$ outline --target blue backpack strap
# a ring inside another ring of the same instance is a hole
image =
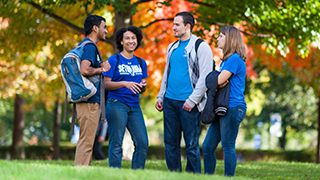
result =
[[[76,108],[76,103],[73,103],[72,114],[71,129],[70,133],[73,134],[74,134],[74,128],[76,120],[77,115]]]
[[[106,121],[105,104],[106,106],[105,97],[105,88],[104,77],[105,76],[101,75],[100,84],[100,101],[101,115],[100,120],[102,121]]]
[[[95,47],[97,51],[98,56],[99,54],[100,61],[103,61],[101,54],[96,44],[93,42],[89,40],[85,41],[81,43],[79,43],[79,45],[84,46],[88,44],[93,44]]]
[[[78,44],[79,45],[86,46],[84,45],[90,44],[94,44],[95,46],[95,43],[91,42],[93,41],[87,40],[83,42]]]

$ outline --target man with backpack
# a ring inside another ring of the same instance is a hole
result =
[[[87,165],[85,166],[91,165],[92,151],[93,146],[96,133],[99,122],[101,110],[100,107],[100,87],[98,87],[96,93],[86,101],[82,102],[76,103],[76,108],[77,118],[80,129],[80,134],[76,149],[75,158],[75,166]],[[108,32],[106,28],[106,21],[103,17],[95,15],[89,15],[86,19],[84,23],[84,28],[86,37],[80,44],[88,40],[93,42],[94,44],[90,43],[85,45],[82,56],[81,55],[80,72],[84,77],[91,77],[95,75],[101,76],[102,73],[107,71],[111,68],[108,62],[103,62],[98,49],[96,45],[99,41],[104,41],[105,37]]]
[[[192,29],[195,23],[193,15],[188,12],[181,12],[175,15],[173,28],[174,36],[180,39],[172,43],[168,46],[167,61],[159,93],[157,97],[156,110],[163,111],[164,119],[164,133],[165,153],[167,166],[170,171],[181,171],[181,150],[180,145],[182,131],[184,138],[186,147],[187,161],[186,172],[201,173],[201,163],[199,146],[200,122],[200,113],[203,109],[206,102],[206,98],[205,94],[206,90],[205,81],[207,74],[213,70],[213,56],[211,48],[208,44],[192,34]]]

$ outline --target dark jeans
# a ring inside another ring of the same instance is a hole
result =
[[[108,132],[110,133],[109,150],[109,166],[112,167],[121,168],[122,152],[122,143],[126,128],[128,129],[132,138],[134,146],[134,151],[132,161],[132,169],[144,168],[147,155],[148,147],[148,137],[146,128],[142,112],[140,107],[131,107],[117,100],[112,98],[108,98],[107,103],[107,110],[106,114],[108,122]]]
[[[164,98],[163,104],[164,124],[164,133],[165,153],[167,166],[170,171],[181,171],[181,150],[180,146],[182,131],[186,146],[187,162],[186,171],[189,172],[201,173],[201,163],[199,145],[200,123],[200,113],[196,107],[193,108],[191,112],[188,112],[181,108],[183,107],[184,101],[180,101]]]
[[[220,141],[221,141],[222,147],[224,154],[225,171],[224,172],[225,176],[234,176],[237,162],[237,158],[235,148],[235,144],[239,129],[240,123],[244,118],[246,114],[246,110],[242,105],[237,107],[228,107],[226,115],[218,118],[212,123],[209,128],[205,139],[202,146],[203,150],[204,168],[205,174],[214,174],[216,165],[216,156],[215,151]]]

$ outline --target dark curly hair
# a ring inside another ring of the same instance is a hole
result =
[[[135,26],[130,26],[126,28],[120,28],[120,29],[116,31],[115,36],[116,45],[117,49],[121,52],[123,51],[123,44],[122,46],[121,41],[123,41],[123,34],[128,31],[129,31],[135,34],[137,39],[137,48],[136,46],[135,51],[141,44],[141,40],[143,39],[143,35],[141,30],[139,30],[141,29]]]

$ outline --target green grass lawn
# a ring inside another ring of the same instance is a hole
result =
[[[182,173],[168,171],[164,160],[147,160],[145,170],[131,170],[131,161],[123,161],[122,165],[122,169],[108,168],[108,161],[93,161],[91,167],[73,167],[73,161],[33,161],[29,160],[21,161],[11,160],[13,161],[0,160],[0,179],[7,180],[19,180],[28,179],[32,180],[37,179],[44,179],[48,180],[52,179],[56,180],[65,179],[72,179],[76,180],[85,179],[93,180],[97,179],[116,180],[185,180],[189,179],[194,180],[210,180],[231,179],[229,178],[223,176],[224,168],[223,161],[218,160],[215,175],[199,175],[191,173],[182,172]],[[290,180],[320,180],[320,164],[289,162],[239,162],[237,166],[236,175],[232,179],[239,180],[249,179]],[[187,162],[183,160],[183,167],[185,168]]]

